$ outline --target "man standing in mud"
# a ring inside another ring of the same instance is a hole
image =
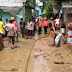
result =
[[[22,37],[23,39],[25,32],[25,21],[24,23],[23,18],[21,18],[20,26]]]
[[[17,40],[18,42],[18,27],[17,22],[16,22],[14,17],[11,17],[12,24],[14,25],[15,37]]]

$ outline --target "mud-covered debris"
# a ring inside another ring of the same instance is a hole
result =
[[[63,62],[57,61],[59,62],[54,62],[54,64],[66,64],[62,61]]]
[[[46,58],[48,56],[43,56],[43,58]]]

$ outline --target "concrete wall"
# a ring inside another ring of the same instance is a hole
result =
[[[17,14],[15,17],[16,20],[18,24],[19,25],[21,17],[22,19],[23,17],[23,10],[21,9]]]
[[[0,13],[0,17],[1,17],[3,22],[5,23],[5,22],[6,17],[9,21],[11,18],[12,17],[13,17],[9,12],[5,12],[1,11]],[[19,26],[20,21],[20,17],[21,19],[23,15],[23,11],[21,9],[15,17],[16,20]]]
[[[64,21],[66,24],[66,32],[68,29],[68,23],[72,22],[72,14],[68,13],[64,13]]]
[[[10,13],[1,11],[0,13],[0,17],[1,17],[3,22],[5,23],[5,22],[6,17],[9,21],[12,16]]]
[[[68,23],[71,22],[72,22],[72,14],[67,14]]]

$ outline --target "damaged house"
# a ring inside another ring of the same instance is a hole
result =
[[[19,25],[20,19],[20,18],[24,18],[25,22],[27,22],[30,17],[31,20],[32,16],[32,9],[36,8],[35,7],[35,1],[33,0],[0,0],[0,17],[1,17],[3,22],[5,22],[6,17],[8,20],[12,17],[15,17],[16,20]]]

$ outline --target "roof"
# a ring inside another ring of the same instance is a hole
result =
[[[8,12],[14,16],[16,16],[17,12],[23,7],[10,7],[4,6],[0,6],[0,9],[6,12]]]
[[[8,12],[14,16],[16,15],[19,10],[23,7],[23,2],[26,2],[26,0],[0,0],[0,9],[1,9]]]

